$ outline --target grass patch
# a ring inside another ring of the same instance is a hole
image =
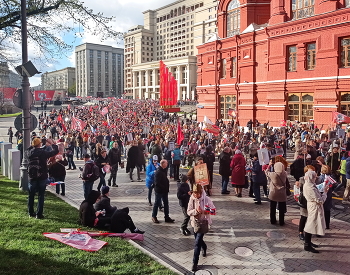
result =
[[[15,117],[23,113],[21,112],[17,112],[19,113],[10,114],[6,114],[0,115],[0,118],[11,117]]]
[[[51,193],[46,192],[44,211],[45,220],[38,220],[27,216],[27,194],[18,189],[18,183],[0,176],[0,203],[1,207],[0,218],[1,222],[0,233],[0,266],[1,274],[21,275],[26,274],[37,275],[48,274],[52,275],[57,274],[71,275],[88,274],[98,275],[107,274],[130,274],[134,275],[155,274],[162,275],[174,273],[131,245],[127,241],[117,238],[101,238],[109,243],[98,252],[86,252],[73,248],[54,240],[43,237],[42,232],[59,232],[61,227],[72,228],[77,228],[78,211]]]

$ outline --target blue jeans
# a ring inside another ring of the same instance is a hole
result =
[[[78,146],[76,146],[75,149],[76,153],[76,157],[77,159],[82,158],[82,152],[83,154],[82,149],[82,147]],[[80,158],[79,156],[80,153]]]
[[[227,188],[229,180],[229,176],[222,176],[222,191],[220,192],[226,192],[227,190]]]
[[[253,182],[253,191],[255,198],[257,202],[261,202],[260,184],[257,182]]]
[[[60,192],[60,187],[62,191],[62,193],[60,194],[64,195],[65,193],[65,183],[61,183],[63,184],[57,184],[56,187],[56,193],[59,194]],[[55,182],[63,182],[65,181],[65,177],[60,177],[62,178],[55,178]]]
[[[153,188],[152,186],[148,188],[148,200],[150,204],[151,202],[152,192],[154,188],[154,186]]]
[[[37,215],[39,216],[43,214],[44,200],[44,198],[46,187],[48,180],[46,179],[42,180],[29,180],[28,185],[29,196],[28,197],[28,213],[29,215],[33,215],[35,214],[34,209],[34,200],[36,192],[38,192],[38,202],[36,214]]]
[[[195,241],[194,253],[193,260],[193,264],[197,265],[199,260],[199,257],[201,249],[206,250],[207,248],[207,246],[203,239],[205,234],[203,233],[194,233]]]
[[[100,190],[102,186],[106,186],[105,175],[104,173],[100,172],[100,179],[97,189],[100,193]]]
[[[84,197],[86,200],[88,196],[92,190],[94,182],[92,181],[84,181],[83,183]]]
[[[165,218],[169,217],[169,206],[168,197],[168,193],[159,193],[155,192],[155,202],[153,206],[152,217],[154,218],[158,217],[157,216],[159,205],[160,207],[163,199],[164,209],[164,216]]]
[[[68,164],[68,168],[71,169],[76,169],[76,166],[73,160],[73,155],[67,155]]]

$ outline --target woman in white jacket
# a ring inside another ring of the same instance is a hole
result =
[[[195,228],[195,220],[203,221],[201,220],[207,220],[209,226],[212,224],[211,215],[215,214],[216,209],[213,203],[209,197],[205,194],[201,185],[195,184],[193,187],[193,192],[191,196],[188,204],[187,213],[190,217],[192,227]],[[203,249],[203,257],[206,257],[207,246],[203,239],[205,233],[194,232],[195,242],[193,261],[192,271],[196,271],[198,269],[198,265],[199,257],[201,249]]]
[[[311,241],[312,234],[325,235],[325,221],[323,205],[327,197],[327,193],[329,188],[328,184],[324,187],[324,191],[322,195],[317,188],[315,182],[317,177],[316,172],[310,170],[305,173],[304,180],[305,178],[305,183],[303,187],[303,194],[307,201],[307,209],[308,215],[304,230],[305,234],[305,239],[304,250],[309,251],[313,253],[319,253],[319,251],[313,248]]]

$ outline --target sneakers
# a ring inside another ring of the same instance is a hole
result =
[[[303,233],[299,233],[299,239],[303,241],[305,240],[304,234]]]
[[[118,185],[117,184],[113,184],[112,187],[118,187]]]
[[[139,182],[140,182],[144,181],[141,179],[136,180]]]
[[[140,234],[144,234],[145,232],[146,231],[142,231],[137,228],[134,230],[134,233]]]
[[[346,200],[344,200],[343,199],[342,204],[346,204],[349,205],[350,203],[350,201]]]
[[[169,218],[171,217],[166,217],[165,220],[166,223],[172,223],[176,220]]]
[[[230,194],[230,191],[223,191],[220,193],[224,195],[225,194]]]
[[[158,217],[152,217],[152,222],[158,224],[160,223],[157,218]]]

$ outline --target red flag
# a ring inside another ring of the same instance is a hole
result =
[[[91,107],[90,105],[89,112],[92,112],[93,110],[92,105]]]
[[[177,143],[180,145],[182,141],[183,139],[184,141],[184,135],[182,131],[180,122],[178,119],[177,132]]]
[[[333,111],[332,114],[332,121],[337,124],[346,123],[350,123],[350,117],[346,116],[343,114]]]
[[[71,125],[72,129],[79,131],[81,131],[86,127],[87,123],[81,120],[74,117],[72,117],[72,121]]]
[[[71,109],[70,104],[68,104],[67,109],[70,110]]]
[[[237,113],[234,109],[230,108],[228,110],[228,116],[231,116],[232,118],[236,118],[237,114]]]
[[[108,108],[106,107],[104,107],[101,112],[102,115],[106,115],[108,112]]]
[[[62,122],[63,120],[61,114],[59,116],[58,114],[57,121]]]

